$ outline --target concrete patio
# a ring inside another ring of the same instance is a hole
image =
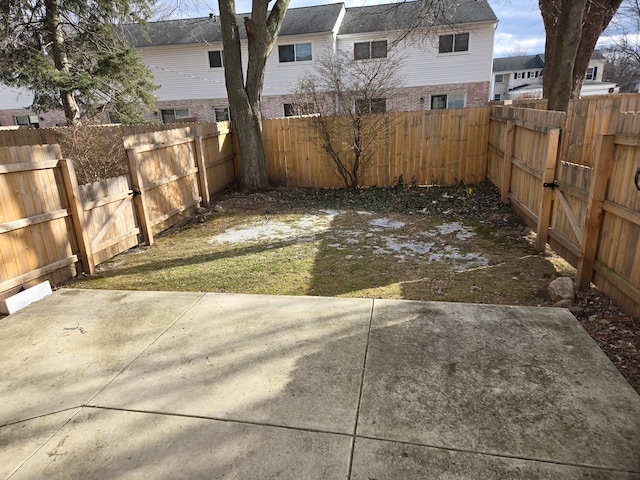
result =
[[[63,289],[15,314],[0,319],[0,477],[15,479],[201,479],[640,479],[640,399],[569,312],[561,309],[382,300],[187,293],[106,291]]]

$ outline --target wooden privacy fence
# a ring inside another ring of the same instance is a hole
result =
[[[451,185],[461,182],[476,183],[484,180],[486,173],[490,107],[390,113],[387,124],[372,161],[365,171],[362,184],[366,186],[392,186],[401,180],[405,183]],[[317,134],[311,118],[298,117],[263,120],[263,141],[265,146],[268,178],[274,185],[304,187],[339,187],[343,186],[327,155],[317,143]]]
[[[47,279],[56,284],[83,272],[94,274],[96,265],[140,243],[139,237],[148,244],[153,243],[154,235],[181,222],[185,212],[190,212],[201,203],[208,207],[211,196],[235,182],[235,162],[232,137],[228,122],[141,134],[125,137],[124,142],[130,161],[131,173],[78,187],[73,162],[63,159],[59,145],[39,145],[16,147],[0,147],[0,295],[7,296],[21,288]]]
[[[500,188],[503,200],[510,200],[516,210],[537,233],[537,247],[542,250],[547,241],[553,249],[578,268],[576,283],[579,289],[587,288],[591,280],[627,311],[640,318],[640,249],[638,243],[640,235],[640,191],[636,188],[635,177],[640,164],[640,113],[613,113],[616,120],[613,133],[598,135],[587,165],[562,160],[560,134],[568,122],[563,113],[493,106],[487,177]]]

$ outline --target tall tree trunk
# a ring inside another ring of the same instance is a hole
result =
[[[593,51],[602,32],[606,29],[622,2],[622,0],[589,0],[586,6],[586,10],[584,14],[581,38],[574,66],[573,77],[572,98],[579,98],[585,76]]]
[[[543,96],[548,99],[548,110],[567,111],[572,90],[574,65],[580,42],[582,30],[583,14],[588,0],[538,0],[546,31],[545,62],[543,85]]]
[[[240,150],[241,164],[241,187],[245,190],[259,190],[269,187],[266,171],[266,161],[262,138],[262,116],[260,106],[266,60],[275,43],[290,0],[277,0],[270,13],[268,9],[268,3],[263,0],[253,0],[251,18],[244,19],[248,40],[248,61],[246,85],[243,76],[239,31],[234,0],[219,0],[219,4],[225,59],[225,80],[230,107]]]
[[[45,22],[46,30],[49,35],[49,39],[51,46],[51,51],[55,67],[60,72],[67,76],[70,74],[70,64],[64,46],[64,38],[60,22],[59,10],[57,0],[45,0],[44,4],[46,9]],[[80,113],[73,91],[61,89],[60,95],[66,120],[69,125],[77,125],[79,121]]]

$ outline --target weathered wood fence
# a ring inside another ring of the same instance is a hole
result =
[[[391,186],[402,180],[405,184],[425,184],[454,185],[460,182],[475,183],[482,181],[486,177],[490,106],[476,108],[402,112],[390,114],[383,138],[378,147],[375,156],[365,170],[362,186]],[[276,118],[263,121],[263,138],[267,159],[267,172],[270,180],[274,185],[300,187],[339,187],[343,186],[328,157],[315,140],[318,136],[311,118],[299,117]]]
[[[558,253],[577,268],[577,288],[583,289],[593,282],[632,315],[640,317],[640,192],[636,187],[636,173],[640,167],[640,113],[611,112],[608,116],[606,133],[598,132],[592,149],[564,147],[577,137],[566,128],[569,119],[565,113],[506,107],[493,107],[490,138],[487,177],[500,189],[503,200],[511,202],[516,210],[537,234],[537,247],[542,250],[547,242]],[[591,122],[604,125],[602,118],[597,122],[592,117]],[[582,124],[573,119],[573,125],[580,125],[583,132]],[[586,151],[590,151],[589,157],[584,157]]]
[[[399,113],[390,116],[382,144],[365,177],[365,185],[391,186],[398,182],[449,185],[462,182],[473,183],[489,178],[537,234],[537,246],[542,250],[547,243],[578,269],[578,287],[584,288],[591,280],[629,312],[640,318],[640,194],[633,181],[640,164],[640,113],[620,113],[626,109],[640,112],[640,95],[623,95],[572,101],[568,114],[523,108],[499,107]],[[53,146],[3,148],[0,157],[0,293],[48,277],[55,283],[80,271],[92,272],[96,265],[141,241],[151,244],[155,235],[178,222],[198,204],[208,205],[209,197],[236,179],[234,140],[228,124],[202,125],[126,136],[123,143],[129,175],[80,187],[76,186],[73,168]],[[264,137],[270,182],[277,185],[327,187],[342,186],[323,153],[313,141],[308,117],[265,120]],[[34,131],[14,133],[1,134],[39,136],[51,134]]]
[[[211,196],[236,181],[233,141],[227,122],[125,136],[123,140],[130,162],[130,174],[79,186],[72,162],[63,158],[59,145],[35,145],[16,147],[0,147],[0,295],[7,296],[21,288],[47,279],[56,285],[82,272],[93,273],[98,264],[142,242],[151,244],[156,234],[179,223],[200,204],[208,207]]]

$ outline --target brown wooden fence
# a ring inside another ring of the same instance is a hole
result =
[[[0,147],[0,296],[8,296],[20,288],[47,279],[56,284],[75,276],[78,272],[94,273],[96,265],[140,243],[153,243],[154,235],[180,222],[185,215],[200,204],[209,205],[210,197],[235,182],[235,161],[232,137],[228,122],[133,135],[123,138],[130,159],[131,173],[127,175],[79,186],[72,162],[64,159],[59,145],[34,145],[18,147]]]
[[[581,158],[579,163],[563,160],[561,137],[565,124],[583,125],[574,118],[570,123],[563,113],[493,106],[487,177],[500,188],[503,200],[512,202],[516,210],[537,233],[537,247],[543,249],[547,241],[554,250],[578,268],[576,287],[583,290],[592,281],[631,314],[640,318],[640,248],[638,244],[640,233],[640,192],[636,188],[634,178],[640,165],[640,113],[611,113],[608,122],[616,121],[612,133],[597,135],[588,162]]]
[[[510,201],[537,234],[537,247],[543,249],[546,243],[578,268],[578,287],[585,287],[591,280],[628,311],[640,318],[640,195],[632,180],[640,163],[640,113],[620,113],[627,109],[640,110],[640,95],[574,101],[568,114],[522,108],[500,107],[404,113],[391,116],[384,141],[364,181],[371,185],[393,185],[402,177],[405,183],[432,184],[473,183],[488,178],[500,188],[503,201]],[[99,263],[134,244],[139,234],[149,244],[160,230],[180,221],[181,216],[236,179],[234,143],[228,124],[208,125],[200,124],[164,132],[141,133],[124,138],[132,176],[74,188],[74,170],[54,146],[4,148],[0,160],[0,292],[49,276],[54,283],[80,270],[90,272]],[[325,187],[340,186],[339,180],[305,128],[310,119],[290,118],[267,120],[263,125],[269,177],[274,184]],[[0,132],[0,134],[31,135],[32,141],[47,139],[47,133],[33,131]]]
[[[391,113],[384,136],[373,160],[365,172],[362,185],[390,186],[399,182],[400,177],[404,183],[452,185],[462,182],[477,183],[486,177],[490,106],[477,108]],[[343,186],[328,157],[314,141],[314,128],[312,119],[301,117],[288,117],[263,121],[263,132],[269,180],[275,185],[304,187],[338,187]]]

